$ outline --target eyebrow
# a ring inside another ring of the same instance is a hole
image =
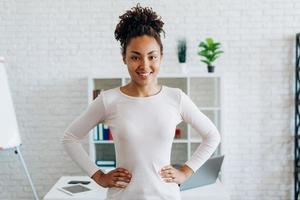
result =
[[[139,52],[135,51],[131,51],[131,52],[136,54],[141,55]],[[148,54],[148,55],[156,51],[158,50],[152,50],[154,51],[150,51]]]

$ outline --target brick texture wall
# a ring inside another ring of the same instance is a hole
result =
[[[293,0],[264,0],[242,1],[230,0],[220,1],[214,0],[172,1],[141,1],[142,6],[149,5],[162,16],[165,23],[166,36],[163,40],[165,52],[161,70],[167,72],[175,72],[179,70],[176,54],[176,39],[181,36],[186,36],[188,41],[188,66],[206,72],[205,66],[198,61],[197,48],[200,40],[210,36],[222,42],[225,53],[216,63],[217,70],[222,72],[226,81],[224,88],[225,117],[223,138],[226,156],[223,168],[226,188],[230,193],[233,200],[284,200],[293,198],[293,122],[293,81],[295,33],[300,32],[300,2]],[[71,0],[67,1],[51,0],[37,1],[0,0],[0,55],[6,58],[6,64],[14,102],[23,142],[22,149],[34,182],[41,197],[45,195],[60,176],[84,174],[70,159],[63,150],[59,140],[66,126],[85,109],[87,102],[87,86],[86,77],[109,72],[127,71],[121,60],[119,44],[114,40],[114,29],[118,21],[118,16],[131,7],[136,5],[137,1],[125,1]],[[17,157],[12,151],[0,152],[0,199],[33,199],[30,188]],[[83,146],[88,149],[87,140]]]

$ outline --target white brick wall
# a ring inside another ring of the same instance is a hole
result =
[[[160,14],[165,22],[166,37],[163,41],[165,52],[162,71],[178,71],[176,53],[176,38],[183,35],[188,36],[188,64],[206,71],[204,65],[200,63],[196,52],[199,41],[210,35],[222,42],[226,53],[216,62],[217,70],[223,71],[226,79],[225,92],[225,136],[223,140],[226,144],[226,156],[223,168],[227,187],[233,200],[250,200],[255,199],[284,200],[293,198],[293,142],[292,138],[293,94],[294,42],[295,33],[299,32],[300,4],[297,0],[265,0],[241,1],[231,0],[217,1],[196,0],[192,1],[145,1],[142,5],[149,5]],[[135,5],[138,1],[116,1],[78,0],[62,1],[56,0],[32,1],[0,0],[0,55],[6,58],[9,78],[23,142],[23,153],[40,196],[44,196],[61,175],[84,174],[81,170],[74,164],[62,149],[59,140],[65,127],[86,107],[87,101],[85,76],[124,70],[120,55],[119,44],[115,41],[113,32],[119,16],[126,10]],[[0,152],[0,199],[32,199],[31,191],[17,158],[12,152]]]

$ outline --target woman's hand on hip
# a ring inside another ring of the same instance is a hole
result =
[[[192,169],[190,168],[186,165],[183,166],[179,169],[174,168],[172,165],[166,165],[168,166],[164,166],[160,171],[160,174],[162,178],[163,178],[165,182],[169,183],[174,182],[178,184],[181,184],[187,180],[193,173]]]
[[[132,175],[131,174],[128,170],[119,167],[111,171],[106,174],[100,171],[100,170],[95,173],[91,178],[97,183],[103,187],[108,188],[114,187],[119,188],[126,188],[129,183],[131,180]]]

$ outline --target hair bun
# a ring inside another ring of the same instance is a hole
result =
[[[153,29],[159,33],[161,33],[164,23],[161,21],[161,17],[158,16],[152,9],[147,7],[143,8],[138,5],[134,8],[136,9],[131,13],[134,15],[130,16],[131,15],[127,16],[130,18],[131,17],[133,18],[131,22],[132,26],[132,28],[136,28],[141,25],[147,26],[151,26]]]
[[[162,28],[164,24],[164,22],[160,19],[162,18],[155,13],[150,7],[141,7],[139,3],[134,7],[130,9],[132,10],[127,10],[126,13],[118,17],[121,19],[119,24],[117,26],[115,32],[115,37],[116,39],[121,41],[121,43],[125,40],[127,36],[132,30],[141,29],[147,29],[151,28],[159,34],[164,31]]]

